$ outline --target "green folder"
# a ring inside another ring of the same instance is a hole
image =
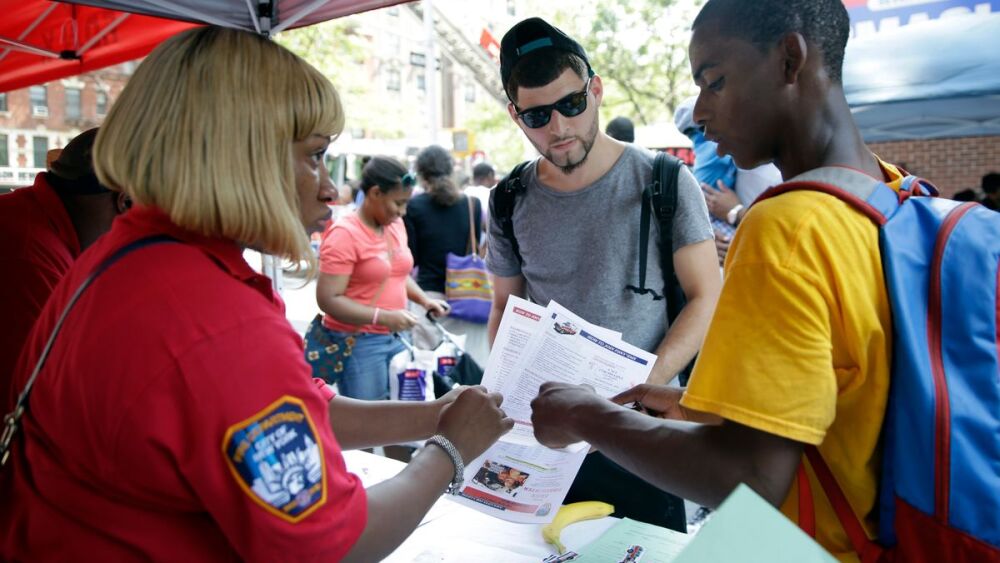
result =
[[[833,557],[780,512],[745,485],[741,484],[711,516],[709,520],[673,563],[837,563]]]
[[[597,539],[579,551],[580,557],[573,563],[615,563],[636,561],[640,563],[838,563],[826,551],[777,510],[748,487],[741,484],[712,515],[694,537],[663,528],[626,519],[619,522]]]

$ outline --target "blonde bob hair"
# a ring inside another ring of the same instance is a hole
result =
[[[102,183],[125,192],[138,204],[161,208],[177,226],[208,236],[231,239],[292,260],[314,260],[302,222],[294,172],[293,143],[314,134],[337,136],[344,127],[344,114],[338,94],[330,82],[313,67],[288,50],[267,39],[249,32],[204,26],[184,32],[159,45],[139,67],[109,113],[98,134],[93,153],[96,174]]]

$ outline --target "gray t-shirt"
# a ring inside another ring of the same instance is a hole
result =
[[[654,154],[629,144],[614,166],[595,183],[570,193],[556,191],[540,183],[537,174],[538,160],[526,167],[522,175],[525,192],[517,195],[513,216],[514,233],[524,262],[520,265],[497,221],[490,221],[490,241],[486,262],[490,271],[501,277],[525,276],[528,299],[543,305],[554,299],[590,322],[621,332],[627,342],[652,352],[659,345],[667,329],[666,300],[654,301],[652,294],[640,295],[624,288],[629,285],[638,286],[639,243],[642,190],[651,182]],[[678,204],[673,223],[673,250],[713,238],[707,208],[699,186],[687,168],[681,166],[678,186]],[[664,286],[660,260],[659,229],[656,221],[652,219],[647,258],[646,286],[662,295]],[[490,216],[495,216],[493,194],[490,200]]]

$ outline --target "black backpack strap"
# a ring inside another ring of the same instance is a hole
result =
[[[651,187],[651,196],[652,206],[656,213],[660,232],[660,263],[665,283],[664,290],[667,297],[668,320],[671,325],[679,314],[685,303],[684,297],[675,273],[673,258],[673,222],[677,206],[678,177],[681,169],[681,161],[665,152],[659,152],[655,157],[653,175],[654,181]]]
[[[112,265],[131,252],[147,246],[164,243],[179,242],[178,240],[167,235],[156,235],[135,241],[121,248],[99,264],[74,292],[59,317],[54,328],[47,341],[32,373],[18,397],[14,410],[5,416],[3,433],[0,439],[0,468],[4,465],[8,458],[12,441],[18,430],[18,422],[27,410],[29,397],[34,384],[47,359],[50,352],[67,316],[83,293],[94,281],[98,277]]]
[[[652,293],[654,300],[663,300],[664,296],[645,286],[647,266],[650,218],[654,213],[660,230],[660,259],[665,285],[664,293],[673,298],[672,288],[677,284],[674,272],[672,254],[673,217],[677,206],[677,180],[680,168],[680,161],[665,152],[658,152],[655,157],[651,182],[643,191],[640,223],[639,250],[639,286],[628,285],[626,289],[641,295]],[[668,302],[668,318],[672,323],[682,304],[671,298]]]
[[[518,244],[513,227],[513,214],[517,196],[527,190],[521,180],[522,173],[531,161],[526,161],[516,165],[509,174],[500,180],[494,189],[495,193],[493,197],[493,208],[491,212],[491,220],[498,221],[504,237],[509,241],[513,252],[519,264],[524,264],[520,253]]]
[[[657,182],[654,168],[654,180],[643,190],[642,195],[640,222],[639,245],[639,282],[638,286],[632,285],[627,285],[625,289],[640,295],[652,294],[654,301],[662,300],[664,296],[655,292],[655,290],[646,287],[647,260],[649,235],[650,223],[651,225],[650,217],[652,214],[652,205],[651,201],[652,185]]]

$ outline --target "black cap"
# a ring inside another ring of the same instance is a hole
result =
[[[65,192],[86,195],[104,193],[111,191],[106,187],[100,184],[93,169],[92,148],[98,132],[98,128],[93,128],[82,133],[70,141],[51,165],[47,178],[50,185]]]
[[[514,67],[525,55],[544,49],[554,49],[566,51],[580,57],[587,65],[589,73],[593,74],[586,52],[580,44],[561,31],[540,18],[535,17],[521,21],[510,29],[502,38],[500,53],[501,78],[505,89]]]

